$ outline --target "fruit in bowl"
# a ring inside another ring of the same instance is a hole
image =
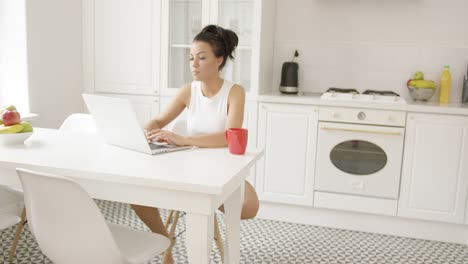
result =
[[[21,121],[20,114],[16,110],[15,106],[10,106],[5,108],[0,111],[0,144],[4,145],[15,144],[19,144],[24,142],[28,138],[32,135],[33,131],[33,127],[29,122],[25,121]]]
[[[437,88],[435,82],[428,80],[424,80],[424,74],[420,71],[418,71],[414,73],[413,77],[414,78],[407,81],[407,86],[409,90],[410,96],[415,100],[426,101],[430,99],[434,94]]]

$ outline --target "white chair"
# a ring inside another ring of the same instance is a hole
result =
[[[60,127],[59,129],[65,131],[71,131],[80,133],[93,134],[98,134],[98,131],[95,122],[93,118],[90,114],[76,113],[74,113],[67,117]]]
[[[98,131],[93,117],[89,114],[78,113],[74,113],[67,117],[60,127],[59,129],[62,131],[69,131],[78,133],[98,135]],[[26,217],[26,210],[24,207],[15,233],[15,237],[13,241],[9,256],[9,261],[11,262],[16,253],[16,249],[19,241],[22,230],[27,222]],[[22,190],[9,188],[11,192],[15,192],[22,195]]]
[[[21,219],[17,215],[5,213],[0,213],[0,230],[8,228],[15,225],[20,222]]]
[[[154,233],[135,230],[131,228],[113,224],[107,224],[99,209],[93,200],[79,184],[68,178],[60,176],[20,169],[16,169],[24,191],[25,203],[28,210],[27,216],[30,228],[44,254],[55,263],[66,264],[96,263],[103,264],[121,264],[145,263],[161,253],[170,245],[169,239],[164,236]]]
[[[0,212],[0,230],[2,230],[10,227],[15,225],[21,221],[20,217],[16,214],[10,212],[8,212],[13,210],[11,210],[6,210],[8,211]],[[9,189],[11,189],[9,187],[5,186],[0,186],[0,192],[7,191],[7,193],[10,193]],[[3,204],[2,202],[2,206],[4,205],[9,206],[12,204],[8,203]]]

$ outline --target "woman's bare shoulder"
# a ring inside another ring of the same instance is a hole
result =
[[[190,101],[191,93],[191,83],[186,83],[188,84],[184,84],[179,90],[177,94],[177,98],[182,102],[188,107]]]
[[[234,84],[231,89],[229,93],[229,98],[232,99],[244,99],[245,97],[245,92],[244,88],[240,85],[238,84]]]

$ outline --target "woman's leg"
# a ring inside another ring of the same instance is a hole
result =
[[[158,208],[151,207],[138,205],[131,205],[131,206],[138,216],[148,227],[152,232],[160,234],[169,237],[168,233],[161,218]],[[170,264],[174,263],[172,252],[168,252],[168,253],[164,255],[164,264]]]
[[[255,217],[259,209],[259,201],[256,193],[255,190],[250,183],[246,181],[245,184],[244,195],[244,199],[241,214],[241,218],[242,220],[251,219]],[[224,213],[224,207],[223,205],[218,209]]]
[[[168,237],[168,234],[166,229],[165,228],[160,215],[158,208],[151,207],[138,205],[131,205],[131,206],[138,216],[148,227],[152,232],[160,234],[165,236]]]

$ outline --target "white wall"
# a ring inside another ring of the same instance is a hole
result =
[[[82,49],[81,0],[76,0],[26,0],[27,20],[28,61],[30,93],[30,100],[31,111],[40,115],[38,125],[44,127],[58,127],[67,116],[74,112],[81,112],[84,108],[81,97],[83,89],[82,58]]]
[[[295,49],[299,49],[300,55],[298,60],[300,67],[300,91],[323,92],[330,86],[345,87],[354,87],[362,91],[366,89],[394,90],[407,98],[408,94],[405,84],[415,70],[424,70],[427,79],[438,81],[444,64],[450,64],[452,73],[452,85],[451,100],[460,102],[462,79],[468,63],[468,0],[284,0],[277,0],[277,7],[273,89],[278,90],[282,62],[291,59]]]

